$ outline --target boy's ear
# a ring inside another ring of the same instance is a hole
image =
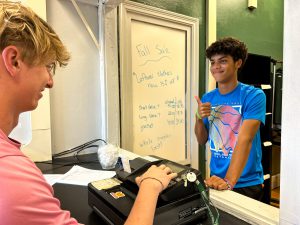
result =
[[[242,61],[243,63],[242,59],[238,59],[235,63],[238,69],[242,66]]]
[[[20,54],[21,56],[19,49],[15,46],[8,46],[2,51],[1,55],[6,69],[11,76],[15,76],[15,74],[19,71],[20,67]]]

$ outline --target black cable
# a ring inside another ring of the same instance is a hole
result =
[[[100,146],[98,145],[90,145],[86,147],[77,151],[74,155],[74,157],[78,160],[76,161],[81,162],[78,157],[80,152],[89,148],[93,148],[93,147],[97,148]]]
[[[60,153],[58,153],[52,156],[56,157],[64,155],[69,154],[76,151],[86,147],[87,146],[100,140],[104,142],[106,145],[106,141],[105,141],[101,139],[97,139],[90,141],[78,146],[73,148]]]
[[[91,141],[90,141],[78,146],[68,150],[55,154],[52,157],[53,159],[58,158],[65,155],[70,154],[74,152],[81,151],[83,150],[92,144],[96,142],[101,141],[105,143],[106,144],[108,143],[105,140],[101,139],[95,139]]]
[[[54,155],[53,154],[53,158],[54,158],[66,155],[67,154],[69,154],[77,151],[78,150],[79,150],[89,145],[90,144],[94,143],[98,141],[98,139],[97,139],[90,141],[81,145],[68,150],[64,151],[60,153],[58,153]]]
[[[43,170],[44,173],[48,171],[52,171],[54,169],[58,169],[67,166],[72,166],[76,165],[94,163],[98,163],[98,159],[94,160],[86,161],[81,161],[78,157],[80,152],[88,148],[97,147],[98,149],[99,145],[92,144],[102,140],[106,145],[107,143],[105,140],[101,139],[94,139],[83,144],[68,150],[55,154],[52,156],[52,160],[58,159],[63,156],[66,155],[70,154],[74,152],[76,153],[72,156],[76,158],[76,161],[75,161],[68,163],[64,163],[44,161],[36,162],[34,163],[40,163],[53,165],[57,165],[59,167],[48,169],[50,170]]]

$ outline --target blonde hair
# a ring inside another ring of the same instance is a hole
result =
[[[31,65],[40,65],[50,63],[54,63],[54,66],[66,66],[70,58],[70,55],[66,48],[61,41],[58,36],[48,24],[29,8],[24,6],[20,3],[5,1],[0,1],[0,49],[1,53],[7,46],[15,46],[19,48],[21,52],[21,58],[27,63]]]

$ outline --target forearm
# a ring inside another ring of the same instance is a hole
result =
[[[245,120],[239,131],[238,140],[235,147],[231,160],[230,165],[226,174],[225,178],[228,179],[231,185],[234,186],[237,182],[240,177],[247,162],[251,150],[252,144],[252,142],[258,130],[260,125],[260,121],[256,120]]]
[[[148,185],[152,185],[151,182],[157,182],[155,181],[149,181],[149,182],[145,180],[141,186],[139,190],[138,194],[132,209],[128,218],[126,221],[125,225],[137,225],[135,224],[144,225],[149,225],[153,224],[154,215],[156,207],[157,199],[159,195],[159,191],[161,187],[151,187]]]
[[[232,156],[231,160],[230,165],[226,174],[225,178],[229,180],[230,184],[234,186],[237,182],[241,175],[246,164],[247,163],[252,144],[252,139],[248,138],[241,138],[237,143],[233,153]]]
[[[194,130],[197,140],[199,144],[203,145],[207,142],[208,136],[207,131],[205,127],[204,123],[202,119],[198,119],[196,116],[196,121]]]

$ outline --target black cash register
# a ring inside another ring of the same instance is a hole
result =
[[[130,161],[131,173],[127,173],[121,168],[116,171],[116,177],[109,179],[92,182],[88,184],[88,203],[99,216],[109,224],[114,225],[120,225],[124,223],[128,216],[132,207],[138,191],[138,187],[135,182],[135,177],[140,175],[146,171],[153,164],[157,165],[164,164],[172,169],[172,171],[178,173],[178,176],[171,181],[169,185],[160,195],[157,204],[154,220],[154,224],[179,224],[200,224],[202,220],[207,217],[207,208],[204,203],[195,184],[185,181],[184,176],[189,172],[193,172],[197,175],[197,179],[205,186],[203,180],[199,171],[168,160],[160,159],[151,162],[142,158],[137,158]],[[208,189],[206,189],[207,195],[208,197]]]

